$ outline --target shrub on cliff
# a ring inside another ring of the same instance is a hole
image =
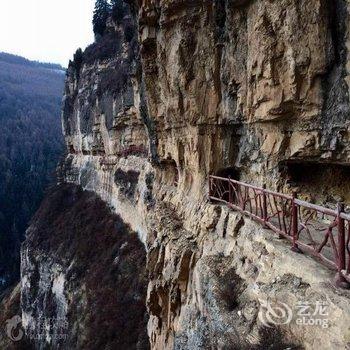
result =
[[[126,41],[130,43],[134,37],[135,35],[135,30],[134,26],[129,24],[128,26],[127,24],[124,30],[124,34]]]
[[[69,65],[68,66],[69,70],[71,67],[75,72],[77,78],[79,79],[80,71],[83,63],[84,57],[84,56],[83,52],[81,48],[78,48],[75,53],[73,57],[73,61],[69,61]]]
[[[124,17],[126,11],[125,10],[123,0],[113,0],[111,1],[112,7],[112,16],[113,20],[119,24],[122,20]]]
[[[93,44],[87,47],[84,53],[84,63],[91,64],[98,60],[103,60],[107,59],[114,58],[120,50],[121,46],[121,41],[117,33],[107,33]]]

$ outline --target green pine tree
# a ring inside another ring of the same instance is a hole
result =
[[[115,22],[120,23],[123,18],[125,13],[123,0],[111,0],[112,10],[112,17]]]
[[[93,18],[93,29],[96,37],[102,36],[104,34],[106,27],[106,23],[111,11],[111,7],[107,0],[96,0],[94,13]]]

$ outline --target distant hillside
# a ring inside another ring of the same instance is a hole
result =
[[[23,65],[29,67],[46,68],[48,69],[59,70],[63,72],[65,71],[65,68],[58,64],[48,63],[44,63],[36,61],[31,61],[23,57],[6,53],[2,52],[0,52],[0,61],[3,62],[7,62],[7,63]]]
[[[63,149],[63,142],[61,134],[60,109],[64,80],[64,71],[61,66],[53,64],[45,64],[30,61],[22,57],[0,53],[0,287],[11,282],[18,276],[19,266],[19,246],[23,238],[28,222],[40,203],[45,189],[53,179],[52,175]]]

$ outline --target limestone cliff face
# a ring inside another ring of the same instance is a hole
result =
[[[106,35],[85,52],[81,61],[74,62],[68,70],[63,113],[63,126],[69,154],[60,168],[61,181],[76,184],[99,195],[137,234],[147,250],[148,290],[146,301],[149,317],[147,330],[152,349],[265,349],[272,343],[277,348],[299,346],[310,350],[315,347],[340,349],[350,345],[348,293],[338,291],[331,285],[332,273],[307,257],[291,254],[287,247],[268,232],[238,214],[207,202],[207,178],[210,173],[224,174],[280,190],[289,191],[296,188],[312,201],[332,203],[340,197],[348,198],[349,162],[349,93],[350,79],[349,56],[349,1],[308,0],[254,1],[139,0],[125,2],[126,15],[120,23],[109,21]],[[272,299],[293,304],[307,300],[311,302],[328,300],[330,326],[326,329],[301,327],[294,323],[271,329],[264,327],[258,319],[259,301]],[[22,298],[31,293],[24,290]],[[317,342],[322,336],[323,344]]]
[[[348,153],[349,75],[346,65],[348,61],[347,46],[349,42],[347,25],[349,21],[347,9],[348,3],[344,1],[285,1],[145,1],[141,4],[139,17],[142,65],[144,70],[150,113],[157,125],[158,153],[161,160],[171,156],[180,169],[180,181],[192,186],[185,173],[200,174],[202,180],[206,175],[227,167],[236,167],[244,178],[252,179],[257,183],[267,182],[270,187],[283,187],[288,179],[288,163],[304,164],[327,163],[343,164],[348,162]]]

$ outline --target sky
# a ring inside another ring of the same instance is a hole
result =
[[[58,63],[66,67],[69,61],[78,47],[84,48],[93,42],[92,19],[93,11],[95,0],[0,0],[0,51],[22,56],[31,60],[36,60],[44,62]]]

